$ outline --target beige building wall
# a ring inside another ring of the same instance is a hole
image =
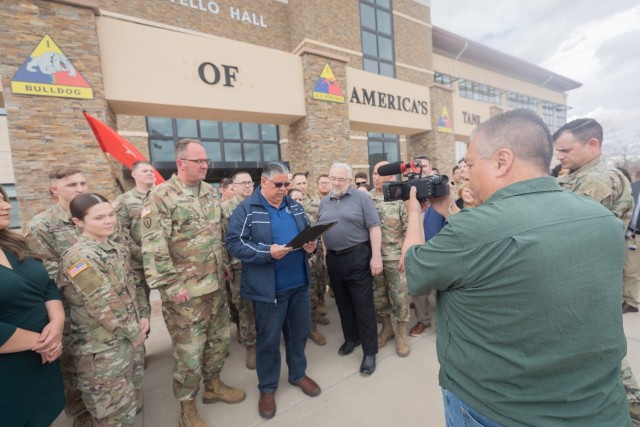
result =
[[[565,95],[491,71],[433,54],[429,0],[393,0],[396,80],[362,71],[359,1],[355,0],[197,0],[26,0],[0,3],[0,20],[4,34],[15,35],[0,44],[0,82],[4,87],[8,143],[0,137],[0,165],[12,164],[23,223],[51,204],[47,176],[51,168],[72,164],[84,169],[91,189],[111,198],[121,192],[122,170],[110,167],[81,113],[83,108],[119,132],[145,154],[149,154],[145,116],[279,124],[281,159],[289,162],[293,171],[311,171],[310,183],[315,183],[315,176],[327,172],[332,161],[344,161],[353,164],[354,172],[369,171],[367,132],[397,133],[401,160],[427,154],[443,170],[449,170],[456,162],[456,138],[471,131],[460,115],[467,109],[484,119],[488,106],[457,97],[457,90],[432,83],[435,70],[563,104]],[[51,37],[92,87],[95,98],[85,100],[12,94],[10,88],[11,78],[46,34]],[[336,103],[313,98],[313,88],[328,63],[346,102]],[[456,135],[436,130],[443,107],[453,116]],[[362,96],[364,89],[386,94],[373,104],[355,101],[353,91]],[[418,108],[397,108],[404,98],[418,102]],[[203,79],[198,68],[206,62]],[[9,173],[11,167],[2,167],[1,173]],[[222,74],[215,85],[216,69]],[[397,101],[390,106],[389,95]]]

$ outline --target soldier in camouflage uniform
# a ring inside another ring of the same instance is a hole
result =
[[[74,222],[83,229],[83,234],[75,244],[62,255],[58,283],[70,309],[71,325],[69,352],[73,354],[78,372],[78,387],[82,393],[82,398],[93,418],[93,426],[132,426],[138,405],[135,391],[142,386],[144,353],[143,345],[149,326],[150,308],[143,290],[138,284],[132,269],[128,248],[108,239],[117,226],[116,215],[110,203],[103,197],[94,193],[85,193],[78,196],[71,202],[70,209]]]
[[[322,259],[322,249],[320,245],[320,249],[310,258],[312,281],[310,292],[311,314],[312,318],[311,331],[309,337],[315,344],[321,346],[326,344],[326,339],[317,328],[317,324],[326,325],[330,324],[326,316],[326,307],[323,316],[320,305],[324,305],[324,296],[326,283],[328,280],[328,275]],[[316,196],[311,196],[307,193],[308,183],[306,174],[302,173],[294,173],[292,180],[292,186],[300,191],[303,196],[302,204],[306,214],[311,222],[317,222],[317,218],[320,202],[320,198]]]
[[[241,344],[246,347],[246,359],[245,364],[248,369],[256,369],[256,341],[255,318],[251,301],[240,296],[242,262],[235,257],[231,257],[231,266],[233,277],[230,287],[232,303],[237,308],[238,314],[238,320],[237,325]],[[222,203],[222,210],[224,222],[224,229],[228,229],[228,223],[231,215],[237,206],[253,192],[253,182],[249,173],[243,171],[239,171],[234,174],[232,178],[233,192],[233,197],[227,201]]]
[[[601,146],[603,138],[603,131],[601,125],[593,119],[578,119],[564,125],[554,133],[553,137],[557,158],[561,163],[563,168],[569,169],[569,173],[558,178],[558,182],[563,189],[591,197],[607,208],[627,225],[632,216],[633,204],[631,185],[625,176],[618,169],[606,165],[601,156]],[[631,417],[635,425],[640,426],[640,388],[625,356],[622,362],[622,369],[621,374],[627,395]]]
[[[195,401],[201,379],[204,378],[205,387],[203,403],[212,403],[219,400],[229,403],[241,402],[245,397],[244,391],[227,386],[219,379],[229,344],[229,322],[226,291],[223,286],[225,278],[231,280],[231,274],[223,245],[222,210],[217,192],[213,186],[204,182],[209,163],[204,146],[196,139],[179,140],[175,147],[177,175],[153,189],[147,196],[142,214],[142,248],[145,273],[150,288],[160,290],[163,314],[174,348],[174,394],[181,404],[180,426],[207,426],[197,412]]]
[[[45,211],[33,217],[27,224],[25,228],[25,235],[30,250],[42,259],[50,278],[57,280],[59,268],[58,264],[63,253],[77,241],[81,231],[71,220],[69,212],[69,204],[76,195],[83,193],[87,190],[87,184],[84,176],[80,170],[71,168],[57,168],[49,174],[51,195],[58,201]],[[69,308],[63,298],[63,302],[65,309],[65,325],[63,339],[63,351],[60,362],[64,382],[65,394],[65,411],[68,416],[72,417],[74,426],[91,426],[91,417],[84,404],[77,386],[77,376],[73,356],[68,352],[70,326]]]
[[[378,322],[382,323],[382,328],[378,336],[378,348],[382,348],[395,334],[397,354],[402,357],[408,356],[410,352],[407,327],[410,317],[408,298],[408,291],[405,274],[401,272],[401,251],[408,223],[408,218],[404,203],[401,201],[385,202],[382,191],[383,182],[392,180],[394,176],[379,176],[378,167],[390,163],[386,161],[381,161],[374,166],[372,178],[373,178],[374,189],[369,193],[372,198],[377,209],[381,222],[382,239],[381,246],[383,265],[383,274],[374,277],[374,301]],[[394,332],[391,320],[392,313],[396,320],[396,332]]]
[[[131,174],[136,184],[134,188],[124,193],[116,198],[113,203],[114,208],[118,219],[119,229],[119,235],[127,240],[131,256],[131,261],[134,273],[138,276],[139,282],[143,288],[148,300],[150,291],[145,279],[141,247],[141,221],[140,217],[143,207],[143,200],[147,193],[154,187],[155,181],[155,174],[150,162],[146,161],[139,161],[133,164]]]

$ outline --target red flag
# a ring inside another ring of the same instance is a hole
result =
[[[147,161],[143,154],[138,150],[127,140],[103,122],[83,111],[83,114],[88,122],[103,152],[108,153],[124,166],[131,169],[133,164],[138,161]],[[165,181],[165,180],[154,167],[154,171],[156,178],[156,184],[159,184]]]

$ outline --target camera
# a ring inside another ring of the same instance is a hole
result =
[[[385,202],[399,200],[405,201],[409,199],[411,187],[416,187],[416,196],[419,202],[449,194],[449,178],[445,175],[432,175],[425,177],[420,177],[421,165],[418,159],[409,163],[398,162],[382,166],[378,170],[378,174],[383,176],[394,175],[400,173],[408,175],[408,181],[399,181],[385,182],[382,189]]]

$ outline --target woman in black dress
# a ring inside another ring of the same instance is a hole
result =
[[[38,427],[51,425],[64,408],[64,393],[60,367],[57,360],[62,350],[62,335],[64,320],[64,313],[60,294],[54,281],[50,279],[41,261],[28,253],[25,239],[20,235],[9,230],[11,209],[6,192],[0,187],[0,382],[0,425],[8,427],[21,426]]]

